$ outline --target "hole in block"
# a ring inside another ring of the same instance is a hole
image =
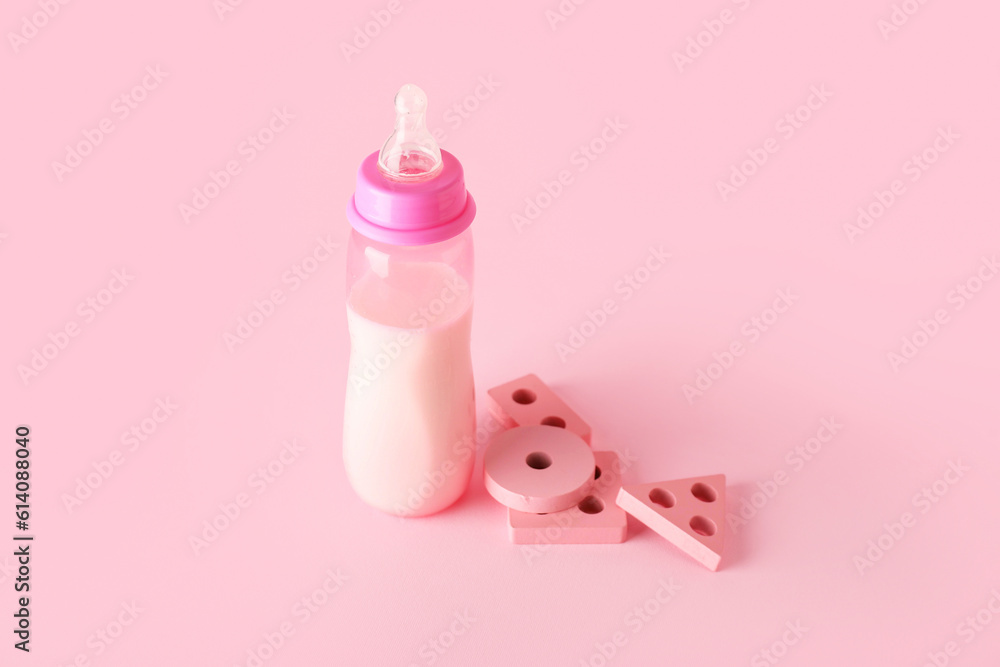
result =
[[[533,403],[537,398],[535,393],[527,389],[518,389],[512,393],[512,399],[519,404],[525,405]]]
[[[540,423],[543,425],[556,426],[554,427],[565,428],[567,423],[561,418],[557,416],[549,416],[542,419]]]
[[[696,533],[703,536],[713,536],[717,530],[716,524],[712,520],[700,515],[696,515],[691,519],[690,524],[691,529]]]
[[[706,503],[714,502],[717,498],[717,494],[714,488],[704,483],[698,482],[691,487],[691,492],[694,497]]]
[[[595,466],[594,477],[595,481],[601,477],[602,472],[599,466]]]
[[[586,496],[578,505],[578,509],[582,512],[588,514],[597,514],[603,511],[604,507],[603,501],[594,496]]]
[[[532,452],[526,458],[526,464],[530,467],[534,469],[540,470],[548,468],[552,464],[552,460],[550,456],[543,452]]]
[[[664,508],[671,508],[676,504],[676,500],[673,494],[665,489],[656,488],[650,491],[649,496],[650,501]]]

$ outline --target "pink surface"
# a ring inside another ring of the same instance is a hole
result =
[[[268,637],[279,647],[264,665],[601,665],[707,665],[790,664],[825,667],[931,664],[929,654],[958,667],[995,664],[1000,657],[1000,517],[997,325],[1000,301],[997,187],[1000,4],[985,2],[848,2],[588,3],[529,2],[213,3],[70,2],[36,31],[23,27],[42,11],[37,0],[11,0],[2,8],[4,124],[0,199],[1,429],[5,437],[0,609],[6,620],[0,665],[69,665],[81,654],[94,665],[247,665]],[[505,512],[477,482],[456,506],[430,519],[399,520],[367,507],[348,488],[339,451],[347,356],[344,287],[345,208],[360,160],[379,147],[393,127],[392,95],[407,80],[428,91],[430,127],[463,165],[476,203],[477,272],[473,348],[483,436],[496,427],[485,411],[485,390],[531,370],[548,381],[594,428],[593,447],[635,457],[625,483],[725,471],[735,527],[727,534],[726,564],[717,574],[672,553],[653,531],[632,527],[626,545],[553,547],[529,563],[505,535]],[[12,650],[14,428],[32,426],[33,653]],[[86,137],[100,143],[55,171]],[[31,34],[14,50],[8,32]],[[18,375],[34,358],[39,375]]]
[[[687,554],[713,571],[718,569],[723,556],[726,528],[726,488],[724,475],[706,476],[634,485],[625,484],[617,495],[616,502],[624,510]]]
[[[508,533],[512,543],[524,545],[536,545],[536,549],[523,549],[522,553],[530,560],[543,554],[551,545],[568,544],[616,544],[624,541],[627,534],[627,518],[625,512],[615,502],[621,483],[622,462],[615,452],[594,452],[595,464],[595,480],[588,496],[574,506],[563,511],[543,514],[522,512],[509,508],[507,513]]]

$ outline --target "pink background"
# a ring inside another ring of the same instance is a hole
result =
[[[120,0],[68,3],[48,20],[35,0],[4,5],[0,301],[2,329],[3,542],[13,534],[13,439],[18,423],[32,427],[32,654],[12,650],[13,548],[0,549],[1,664],[252,665],[266,635],[292,629],[263,665],[758,665],[778,662],[813,666],[934,664],[985,665],[1000,659],[1000,504],[997,392],[1000,280],[976,282],[1000,250],[997,211],[999,5],[988,2],[904,2],[915,13],[885,36],[878,25],[893,16],[892,2],[588,2],[552,28],[557,1],[490,4],[431,0],[363,3],[244,2],[220,18],[211,1],[151,5]],[[479,467],[467,497],[435,518],[403,521],[368,509],[348,489],[339,454],[348,342],[343,304],[345,215],[357,166],[391,131],[393,93],[405,81],[425,88],[442,146],[460,157],[479,207],[474,355],[479,393],[526,372],[537,372],[594,426],[594,448],[632,452],[628,483],[725,472],[730,513],[756,500],[757,513],[731,533],[722,569],[714,575],[635,523],[623,545],[554,547],[534,558],[506,540],[503,509],[484,492]],[[240,173],[188,224],[179,210],[231,160]],[[52,165],[102,123],[114,130],[61,181]],[[224,337],[277,289],[282,303],[233,351]],[[852,242],[844,227],[899,179],[893,205]],[[644,265],[651,245],[672,255],[630,298],[615,285]],[[246,501],[235,521],[197,554],[189,539],[239,499]],[[252,161],[240,145],[267,126],[276,107],[295,116]],[[574,354],[557,351],[608,298],[617,308]],[[767,146],[768,159],[725,201],[716,184]],[[287,276],[327,238],[340,246],[301,283]],[[825,419],[843,425],[809,462],[796,455]],[[111,457],[121,465],[70,510],[65,500]],[[388,23],[349,59],[342,51],[374,13]],[[809,101],[812,86],[830,93],[795,129],[781,119]],[[301,450],[269,482],[258,476],[292,438]],[[126,116],[120,96],[143,84],[147,66],[161,69]],[[54,359],[25,381],[18,369],[45,347]],[[548,206],[518,231],[511,215],[525,213],[527,197]],[[681,69],[674,60],[691,38],[708,45]],[[918,354],[902,365],[890,361],[920,329]],[[684,397],[700,370],[717,377],[701,396]],[[543,188],[564,169],[572,180],[552,201]],[[782,289],[794,303],[774,321],[766,312]],[[725,369],[710,364],[736,341],[744,351]],[[609,145],[597,141],[609,118],[625,126]],[[664,605],[655,596],[670,580],[681,589]],[[927,150],[935,164],[914,173],[912,158]],[[591,142],[606,150],[589,162],[577,151]],[[906,513],[913,519],[898,540],[888,532]],[[146,419],[145,441],[121,437]],[[346,580],[324,593],[328,570]],[[919,499],[937,480],[941,498]],[[306,615],[301,598],[325,600]],[[953,290],[969,281],[971,301]],[[156,400],[177,405],[167,417]]]

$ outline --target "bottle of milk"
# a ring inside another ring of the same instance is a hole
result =
[[[403,516],[427,516],[452,505],[466,490],[475,460],[475,401],[470,345],[472,303],[473,247],[470,226],[475,214],[475,204],[465,187],[462,166],[455,157],[439,148],[425,125],[426,96],[416,85],[404,85],[395,96],[396,128],[380,151],[367,156],[359,168],[355,193],[346,210],[352,229],[347,252],[347,316],[351,345],[344,417],[343,454],[348,479],[358,496],[379,510]]]

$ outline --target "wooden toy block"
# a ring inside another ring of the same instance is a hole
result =
[[[545,514],[537,514],[508,509],[508,526],[510,541],[515,544],[615,544],[624,542],[626,538],[627,523],[626,514],[615,502],[621,483],[621,464],[617,453],[610,451],[594,452],[595,461],[594,484],[589,494],[575,506],[563,511]]]
[[[541,424],[561,427],[576,434],[590,445],[591,439],[591,427],[534,374],[529,374],[515,380],[488,390],[489,408],[492,414],[507,428]]]
[[[725,475],[714,475],[646,484],[622,486],[617,496],[617,504],[628,513],[713,571],[718,569],[724,544],[725,508]]]
[[[588,444],[567,429],[537,425],[517,427],[498,433],[489,444],[484,455],[484,480],[488,492],[503,505],[516,510],[535,513],[557,512],[574,506],[588,495],[594,483],[595,457]]]

